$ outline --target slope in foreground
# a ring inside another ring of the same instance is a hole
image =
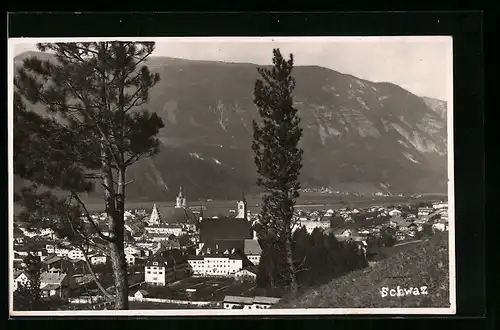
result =
[[[437,233],[436,235],[422,242],[416,246],[402,251],[381,262],[332,281],[315,289],[306,292],[296,298],[286,297],[273,308],[450,308],[448,240],[447,233]],[[387,290],[393,289],[397,291],[398,287],[404,292],[404,296],[391,296]],[[411,287],[411,294],[407,293]]]

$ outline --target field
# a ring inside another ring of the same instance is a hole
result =
[[[147,291],[150,295],[150,297],[159,298],[180,300],[201,301],[222,301],[226,295],[235,295],[254,296],[254,285],[251,283],[243,283],[233,280],[235,279],[217,278],[201,278],[191,277],[189,278],[183,279],[164,287],[155,287],[144,284],[139,287],[136,287],[132,294],[137,290],[142,289]],[[186,289],[193,289],[193,292],[186,291]]]

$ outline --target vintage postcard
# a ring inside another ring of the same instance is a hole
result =
[[[452,37],[443,36],[357,37],[92,38],[8,39],[9,124],[9,274],[10,316],[243,315],[456,314],[454,221]]]

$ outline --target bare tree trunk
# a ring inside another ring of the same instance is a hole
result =
[[[125,170],[121,168],[118,172],[118,187],[115,200],[116,204],[114,215],[110,223],[110,233],[114,233],[114,238],[110,245],[110,250],[112,266],[115,279],[115,288],[116,294],[115,309],[119,310],[128,309],[128,290],[127,269],[127,265],[124,250],[124,201],[125,179]]]
[[[296,272],[293,255],[292,229],[291,227],[292,223],[293,212],[289,212],[290,208],[291,200],[285,195],[283,216],[284,218],[284,223],[283,232],[284,230],[285,255],[289,284],[289,291],[295,294],[298,290],[298,283],[296,277]]]
[[[293,258],[292,247],[292,238],[290,233],[287,233],[285,240],[286,260],[289,279],[289,288],[290,292],[294,293],[298,291],[298,285],[296,277],[296,271],[294,262]]]
[[[109,235],[110,240],[109,245],[109,249],[113,271],[115,286],[115,309],[119,310],[128,309],[128,287],[126,263],[124,251],[124,221],[123,217],[124,201],[124,195],[115,193],[112,170],[110,166],[110,158],[103,140],[101,147],[103,180],[103,184],[105,188],[105,206],[108,219]],[[119,179],[122,184],[124,183],[122,176],[124,176],[124,171],[119,171]],[[117,186],[120,190],[120,185]]]

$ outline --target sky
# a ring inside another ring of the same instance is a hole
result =
[[[305,65],[317,65],[375,82],[390,82],[398,85],[417,95],[447,100],[451,94],[452,78],[451,47],[451,37],[368,37],[320,38],[266,38],[152,38],[157,43],[153,55],[199,60],[252,63],[262,65],[271,64],[272,48],[280,48],[284,57],[293,52],[296,66]],[[13,41],[13,50],[14,56],[28,50],[36,50],[36,40],[24,38]]]

